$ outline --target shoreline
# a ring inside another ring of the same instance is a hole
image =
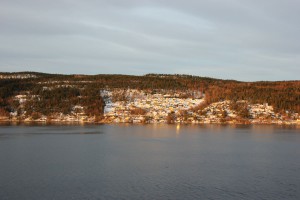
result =
[[[295,120],[296,121],[290,121],[268,122],[246,121],[241,122],[235,121],[236,122],[231,121],[223,122],[175,122],[171,123],[163,122],[155,122],[157,123],[148,122],[144,123],[140,122],[108,122],[104,120],[96,121],[91,120],[89,121],[85,121],[75,120],[71,121],[61,120],[53,120],[49,121],[45,120],[23,120],[9,119],[5,120],[1,119],[0,121],[0,125],[5,124],[17,124],[15,125],[22,124],[50,124],[48,125],[55,124],[67,125],[78,124],[83,124],[114,125],[127,124],[136,125],[164,125],[162,124],[171,125],[267,125],[288,126],[299,126],[300,128],[300,122]]]

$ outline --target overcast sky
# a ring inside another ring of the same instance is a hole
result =
[[[177,73],[247,81],[266,80],[299,80],[300,70],[300,0],[294,0],[148,0],[0,0],[0,71],[33,71],[72,74],[76,73],[91,74],[127,74],[142,75],[148,73]]]

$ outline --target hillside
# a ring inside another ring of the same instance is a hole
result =
[[[13,73],[0,73],[0,116],[10,118],[15,118],[24,119],[30,117],[35,120],[45,115],[48,119],[55,118],[59,115],[70,115],[76,113],[87,118],[91,117],[101,119],[104,113],[105,99],[101,96],[100,91],[109,90],[119,90],[124,91],[129,89],[141,91],[152,94],[172,95],[176,93],[182,98],[194,98],[194,93],[199,93],[205,96],[205,104],[209,105],[213,103],[228,100],[232,102],[237,102],[244,100],[250,104],[263,104],[267,103],[274,108],[275,112],[289,115],[300,112],[300,81],[257,82],[243,82],[232,80],[224,80],[205,77],[175,74],[149,74],[142,76],[98,74],[100,75],[87,75],[75,74],[71,75],[51,74],[32,72],[17,72]],[[199,106],[198,109],[203,109],[203,106]]]

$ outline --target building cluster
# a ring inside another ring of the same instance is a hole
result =
[[[199,115],[198,118],[205,123],[225,123],[223,122],[231,123],[235,123],[241,121],[246,122],[245,119],[238,111],[233,109],[231,101],[222,101],[214,103],[209,105],[201,111],[197,111]],[[267,104],[250,104],[245,101],[240,101],[236,103],[242,103],[246,105],[247,115],[247,123],[282,123],[282,118],[280,114],[274,112],[273,107]]]
[[[114,93],[106,91],[106,104],[104,116],[105,118],[104,122],[113,122],[118,123],[122,122],[137,123],[164,123],[168,122],[177,123],[255,123],[275,123],[279,124],[284,123],[286,124],[291,123],[299,123],[299,117],[297,113],[290,114],[290,118],[286,119],[280,114],[274,112],[273,107],[267,104],[250,104],[245,101],[236,102],[246,105],[246,118],[242,116],[240,112],[232,108],[232,102],[227,100],[210,104],[201,109],[196,108],[204,102],[203,98],[198,99],[192,98],[182,98],[174,97],[175,94],[170,95],[156,94],[146,94],[142,91],[127,91],[127,101],[120,101],[112,102],[111,96]],[[142,109],[144,112],[139,113],[131,112],[137,109]]]
[[[112,102],[111,98],[112,94],[111,92],[104,92],[101,94],[106,94],[106,105],[104,115],[106,120],[114,122],[136,122],[159,123],[163,123],[167,122],[167,116],[171,114],[174,115],[179,115],[179,112],[183,110],[188,110],[198,105],[203,102],[203,99],[187,98],[178,98],[179,95],[175,93],[171,95],[169,94],[146,94],[142,91],[133,90],[129,90],[126,92],[127,98],[127,102],[121,101]],[[140,114],[137,112],[133,112],[138,109],[143,110]]]
[[[249,111],[252,118],[255,119],[264,119],[268,118],[273,119],[280,119],[281,117],[280,115],[275,113],[272,106],[270,106],[266,103],[264,104],[254,104],[249,107]]]
[[[224,120],[230,121],[230,119],[234,119],[237,118],[237,113],[236,111],[231,109],[230,106],[230,101],[223,101],[219,102],[213,103],[209,105],[202,110],[199,110],[197,113],[197,119],[204,122],[205,123],[220,123],[226,121]]]
[[[25,112],[20,115],[17,111],[10,113],[11,118],[21,118],[25,121],[42,121],[65,122],[93,122],[101,120],[104,123],[187,123],[246,123],[261,124],[265,123],[288,124],[300,123],[300,117],[298,113],[288,112],[279,114],[274,111],[273,107],[267,104],[250,104],[245,101],[241,101],[235,102],[235,105],[240,104],[244,105],[244,112],[242,115],[240,110],[233,106],[233,102],[227,100],[213,103],[206,105],[203,97],[199,98],[194,98],[190,97],[184,98],[180,98],[180,94],[168,92],[161,93],[130,89],[126,90],[120,90],[116,89],[112,90],[102,90],[100,94],[103,98],[105,102],[104,113],[103,119],[99,119],[95,116],[87,116],[82,106],[78,105],[73,106],[72,110],[69,114],[55,113],[50,116],[36,115],[27,116]],[[14,100],[18,102],[21,109],[29,98],[35,97],[34,95],[20,94],[15,96]]]

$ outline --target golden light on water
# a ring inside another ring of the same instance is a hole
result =
[[[176,129],[176,134],[180,134],[180,124],[177,124]]]

